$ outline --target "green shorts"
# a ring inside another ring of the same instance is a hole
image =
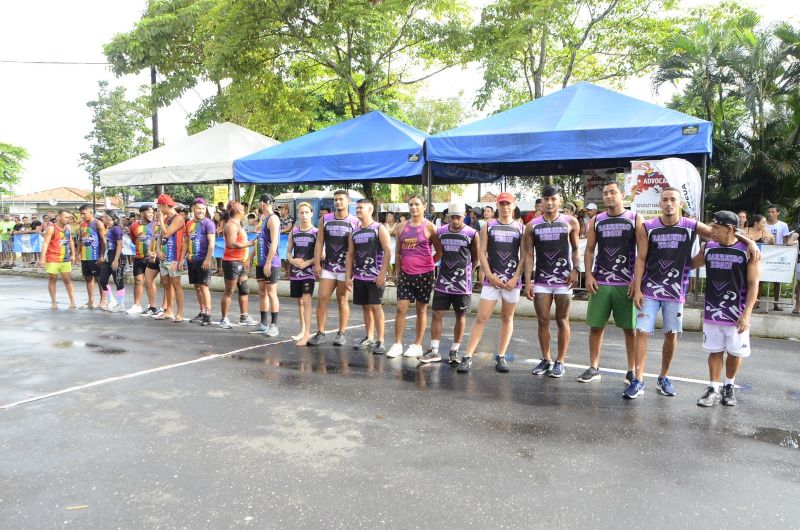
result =
[[[620,286],[598,285],[597,293],[590,295],[586,319],[587,325],[593,328],[605,328],[610,316],[613,311],[615,325],[622,329],[636,329],[636,314],[632,300],[627,297],[628,286]]]

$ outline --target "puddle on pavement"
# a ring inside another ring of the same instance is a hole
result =
[[[128,352],[124,349],[115,347],[105,347],[99,344],[93,343],[86,343],[79,341],[61,341],[63,342],[54,343],[52,346],[59,349],[80,348],[86,347],[91,349],[96,353],[113,355],[114,354],[120,354]]]
[[[800,433],[781,429],[769,428],[761,428],[756,430],[752,437],[753,439],[774,444],[791,449],[800,449]]]
[[[81,348],[88,345],[81,341],[64,341],[55,343],[51,346],[61,349],[66,349],[74,347]]]

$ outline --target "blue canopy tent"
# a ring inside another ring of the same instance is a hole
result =
[[[675,156],[683,158],[704,169],[712,150],[712,123],[583,82],[536,100],[472,123],[431,136],[426,142],[426,158],[431,164],[434,178],[446,167],[455,170],[483,172],[486,180],[494,180],[504,175],[529,176],[574,174],[584,169],[624,166],[634,159]]]
[[[419,182],[424,169],[423,144],[428,135],[379,111],[369,113],[260,151],[234,161],[234,181],[244,183],[317,183],[350,182],[379,180],[383,182]]]

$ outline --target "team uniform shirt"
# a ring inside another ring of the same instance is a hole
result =
[[[97,229],[97,220],[95,219],[87,223],[86,221],[80,224],[80,235],[81,257],[82,261],[93,261],[99,259],[100,247],[100,238]]]
[[[258,262],[258,266],[262,268],[266,265],[266,258],[273,244],[278,245],[279,241],[274,243],[271,239],[271,234],[268,225],[269,219],[273,216],[277,216],[277,214],[270,214],[262,223],[260,227],[259,234],[256,245],[256,250],[254,254],[254,260],[257,256]],[[277,248],[270,264],[270,268],[281,267],[281,260]]]
[[[200,262],[205,260],[208,254],[208,234],[216,234],[216,228],[213,222],[206,217],[199,221],[193,220],[187,221],[184,230],[188,241],[187,258],[189,262]]]
[[[354,258],[353,277],[355,279],[365,281],[375,281],[383,264],[384,252],[379,239],[379,233],[380,223],[374,222],[363,229],[359,223],[352,234],[355,254]]]
[[[159,225],[156,223],[155,235],[160,243],[165,262],[178,261],[181,253],[182,235],[183,230],[178,230],[170,236],[164,236]],[[168,228],[175,217],[175,215],[164,220],[164,225]]]
[[[440,270],[434,287],[435,291],[451,294],[465,295],[472,293],[471,282],[473,266],[471,247],[477,231],[465,224],[459,232],[451,232],[449,225],[438,228],[437,233],[443,248],[443,253],[440,263]]]
[[[400,235],[402,264],[401,265],[403,272],[409,275],[418,275],[427,273],[433,271],[435,267],[433,260],[432,249],[426,234],[426,226],[430,221],[424,220],[419,226],[412,226],[409,221],[405,225]]]
[[[123,230],[119,225],[115,225],[109,229],[106,236],[107,248],[107,254],[109,260],[113,260],[116,254],[116,250],[123,238]]]
[[[531,220],[533,244],[535,253],[535,269],[533,281],[534,285],[546,287],[567,287],[571,270],[573,266],[571,254],[571,246],[569,238],[570,224],[573,217],[565,214],[559,214],[552,222],[548,222],[542,215]]]
[[[496,219],[492,219],[487,222],[487,255],[489,267],[492,273],[504,282],[510,280],[516,273],[520,258],[520,249],[524,228],[517,220],[505,225]],[[484,278],[484,286],[491,285],[488,279]],[[518,280],[516,288],[521,288],[521,280]]]
[[[223,257],[223,261],[237,261],[244,262],[248,248],[235,248],[228,245],[228,242],[226,238],[226,244]],[[236,235],[236,243],[243,244],[246,240],[246,232],[241,226]],[[231,223],[236,221],[227,221]]]
[[[786,223],[778,220],[775,224],[771,225],[769,223],[765,223],[765,229],[771,233],[775,239],[775,243],[779,245],[785,243],[791,232],[788,227]]]
[[[314,259],[315,250],[318,228],[313,226],[308,230],[304,231],[295,225],[291,232],[291,236],[293,244],[293,257],[305,261]],[[304,269],[300,269],[291,264],[290,271],[290,280],[315,280],[315,274],[312,265]]]
[[[595,216],[594,227],[597,240],[597,245],[594,264],[592,273],[598,284],[613,286],[628,286],[633,280],[636,249],[635,233],[636,213],[628,210],[617,216],[611,216],[605,211]]]
[[[739,241],[730,246],[724,246],[714,241],[706,243],[705,254],[705,263],[707,283],[708,287],[705,296],[704,323],[726,326],[736,326],[737,322],[745,307],[747,289],[748,245]]]
[[[134,223],[130,229],[131,239],[135,249],[135,259],[144,259],[148,257],[149,253],[150,244],[153,240],[156,222],[152,221],[146,224]]]
[[[648,239],[648,252],[644,275],[642,282],[642,294],[648,298],[668,302],[684,302],[688,284],[693,243],[696,236],[697,221],[682,216],[675,225],[666,226],[661,223],[660,216],[644,222],[644,226]]]
[[[345,262],[350,234],[354,231],[359,224],[358,219],[352,215],[348,215],[342,219],[337,219],[334,213],[324,214],[323,221],[324,243],[325,258],[322,263],[322,268],[333,273],[345,273]]]
[[[45,259],[46,263],[62,263],[71,261],[71,254],[70,241],[71,233],[69,227],[65,226],[63,230],[54,224],[53,226],[54,230],[53,234],[46,250]]]

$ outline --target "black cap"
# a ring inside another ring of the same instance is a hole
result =
[[[739,220],[737,215],[733,212],[729,211],[719,211],[713,214],[713,223],[724,226],[730,226],[736,228],[738,225]]]
[[[260,201],[265,203],[270,204],[274,203],[275,199],[274,199],[273,195],[272,195],[268,193],[265,193],[260,196]]]

